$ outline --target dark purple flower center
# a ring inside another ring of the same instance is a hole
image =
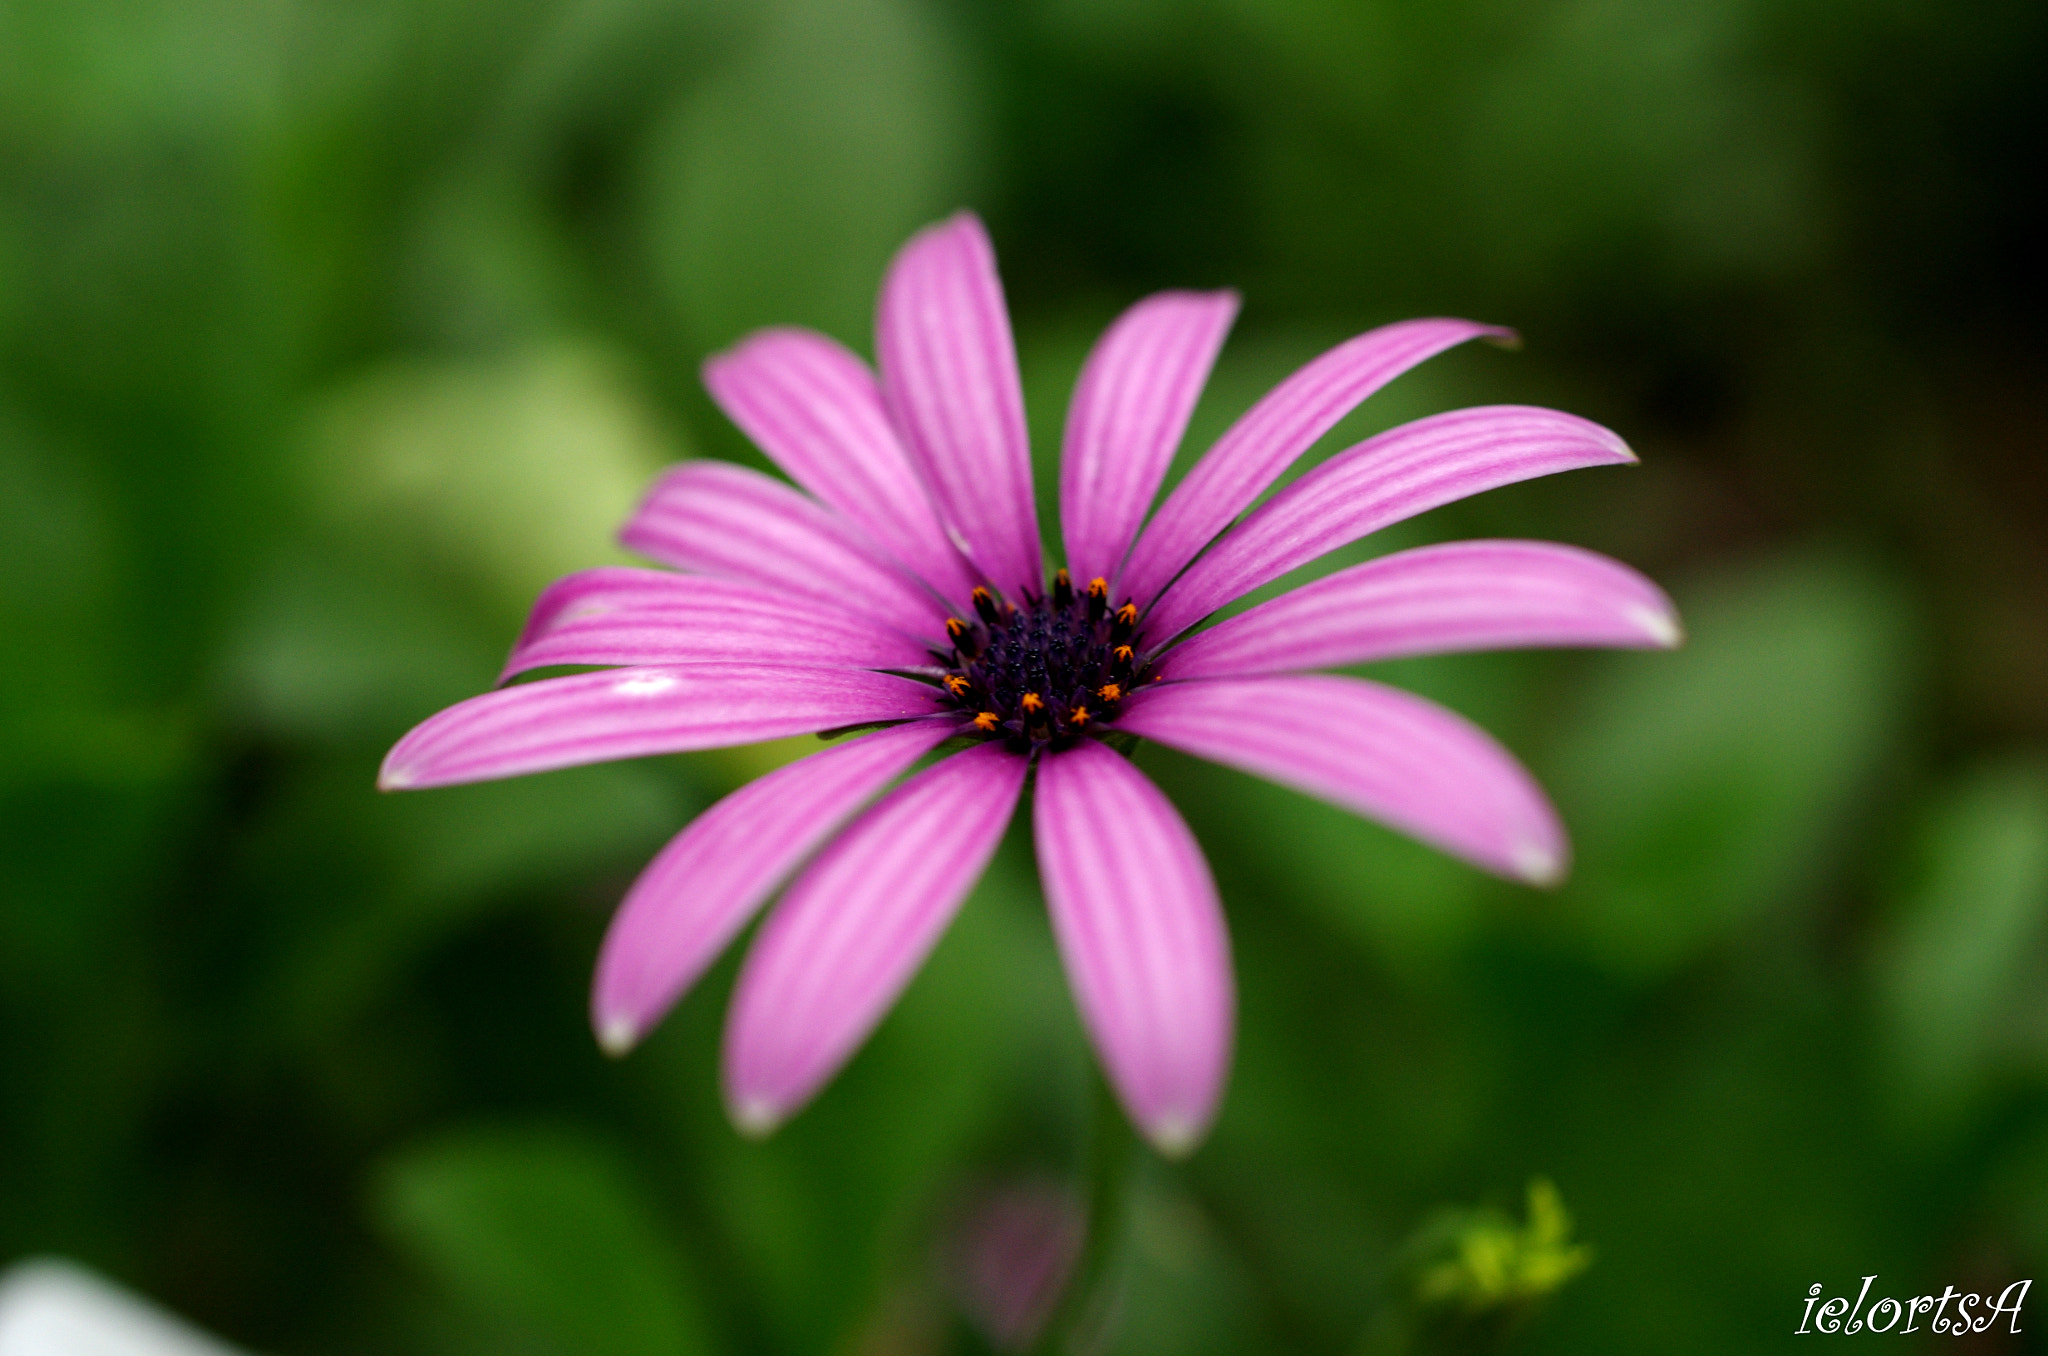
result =
[[[950,618],[946,627],[954,648],[944,657],[943,689],[949,700],[970,717],[967,729],[991,739],[1009,739],[1022,751],[1035,745],[1068,742],[1112,723],[1125,697],[1145,676],[1145,665],[1135,648],[1138,611],[1129,600],[1113,612],[1108,606],[1107,581],[1097,578],[1085,592],[1076,593],[1066,570],[1060,570],[1049,593],[1014,605],[984,587],[974,590],[975,619]]]

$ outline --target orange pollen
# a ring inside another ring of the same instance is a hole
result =
[[[994,731],[998,727],[1000,718],[996,712],[990,711],[982,711],[975,716],[972,723],[974,728],[986,732]]]
[[[1091,716],[1085,705],[1076,705],[1072,710],[1069,716],[1069,723],[1076,727],[1086,726]]]
[[[1107,596],[1108,588],[1106,577],[1096,576],[1089,584],[1087,592],[1091,597],[1103,598]]]
[[[971,685],[965,678],[957,675],[950,675],[945,678],[945,685],[951,694],[957,697],[963,695],[970,689]]]
[[[1044,710],[1044,702],[1040,695],[1034,692],[1028,692],[1023,695],[1020,702],[1021,709],[1031,713],[1036,713]]]
[[[1121,624],[1134,627],[1138,618],[1138,612],[1134,603],[1127,603],[1115,613],[1117,621]]]
[[[1113,658],[1120,663],[1129,664],[1134,662],[1134,650],[1129,645],[1117,646],[1113,652]]]
[[[948,618],[945,624],[945,629],[949,638],[956,641],[967,634],[969,628],[965,622],[958,618]]]
[[[1098,697],[1107,703],[1114,703],[1120,700],[1123,693],[1122,687],[1115,683],[1109,683],[1096,690]]]

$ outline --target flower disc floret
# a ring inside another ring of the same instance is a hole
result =
[[[990,740],[1006,740],[1019,753],[1038,747],[1065,748],[1078,738],[1103,733],[1114,721],[1127,694],[1146,677],[1146,666],[1136,647],[1138,611],[1133,601],[1111,610],[1107,580],[1099,577],[1078,593],[1067,571],[1059,570],[1049,591],[1014,604],[985,586],[973,590],[974,620],[955,617],[947,621],[950,650],[941,657],[945,666],[941,682],[947,700],[967,717],[966,730]]]

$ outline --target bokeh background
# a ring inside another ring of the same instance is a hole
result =
[[[730,960],[629,1060],[602,1059],[585,1026],[585,984],[608,909],[666,835],[789,748],[640,762],[391,798],[370,789],[380,753],[417,718],[488,685],[534,591],[562,571],[618,558],[609,534],[658,467],[687,455],[760,461],[702,396],[698,360],[760,323],[812,323],[864,349],[880,269],[910,230],[965,203],[982,210],[1002,256],[1047,495],[1068,385],[1098,328],[1155,287],[1237,285],[1247,299],[1182,461],[1296,363],[1368,325],[1423,313],[1515,324],[1526,349],[1456,351],[1401,379],[1320,446],[1455,404],[1526,400],[1587,414],[1625,433],[1644,465],[1555,478],[1438,511],[1343,558],[1466,534],[1550,536],[1615,553],[1668,584],[1691,630],[1678,654],[1479,656],[1379,667],[1494,729],[1551,788],[1577,842],[1577,873],[1554,894],[1510,888],[1292,793],[1167,755],[1142,756],[1198,829],[1226,895],[1243,999],[1234,1082],[1214,1138],[1189,1162],[1141,1172],[1115,1353],[1512,1351],[1724,1353],[1793,1345],[1807,1287],[1906,1295],[2048,1274],[2048,432],[2042,238],[2048,9],[2024,0],[14,0],[0,4],[0,905],[0,1257],[73,1256],[255,1350],[283,1353],[914,1353],[983,1350],[959,1249],[991,1199],[1063,1189],[1086,1154],[1090,1066],[1053,955],[1026,844],[1017,833],[895,1015],[811,1110],[765,1145],[738,1139],[716,1105],[716,1043]],[[1413,1277],[1450,1230],[1517,1226],[1534,1178],[1553,1182],[1593,1260],[1528,1322],[1435,1323]],[[2020,1336],[1981,1350],[2043,1350],[2040,1293]]]

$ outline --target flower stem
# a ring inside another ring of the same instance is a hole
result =
[[[1088,1148],[1087,1221],[1081,1247],[1058,1302],[1034,1350],[1035,1356],[1073,1356],[1102,1347],[1120,1277],[1122,1255],[1127,1237],[1133,1186],[1142,1151],[1121,1106],[1098,1071],[1093,1078],[1093,1121]]]

